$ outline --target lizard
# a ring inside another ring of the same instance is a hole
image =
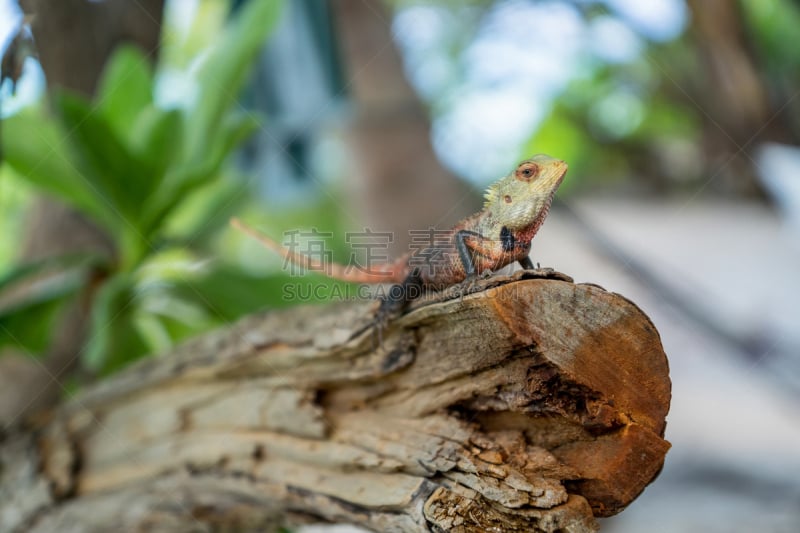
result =
[[[379,334],[389,319],[402,313],[409,303],[426,290],[438,290],[464,282],[468,284],[516,261],[525,269],[534,269],[530,256],[531,242],[548,214],[553,198],[567,171],[567,163],[541,153],[522,162],[510,173],[489,187],[485,194],[485,203],[481,211],[460,221],[432,246],[406,253],[392,262],[369,266],[367,270],[358,270],[338,264],[320,264],[309,257],[286,248],[235,218],[230,221],[233,226],[253,237],[291,262],[319,270],[325,269],[328,277],[350,282],[365,283],[393,283],[392,287],[382,296],[375,319]]]

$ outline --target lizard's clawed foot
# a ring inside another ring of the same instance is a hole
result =
[[[492,274],[491,270],[486,270],[481,273],[468,275],[461,283],[456,286],[457,297],[463,300],[464,296],[476,291],[476,287],[481,281],[489,278]]]

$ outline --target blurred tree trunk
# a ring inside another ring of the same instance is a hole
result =
[[[701,68],[692,103],[701,108],[699,115],[703,122],[704,149],[712,172],[719,172],[728,179],[719,181],[735,192],[748,195],[763,194],[763,189],[757,179],[755,165],[751,154],[758,143],[766,141],[791,142],[791,132],[780,115],[786,102],[771,100],[775,92],[755,53],[754,47],[748,39],[742,9],[738,2],[727,0],[687,0],[692,14],[690,33]]]
[[[350,198],[372,231],[394,231],[393,253],[397,254],[408,250],[410,229],[425,230],[431,226],[448,227],[461,218],[474,212],[479,206],[479,195],[442,166],[435,155],[430,139],[430,125],[426,110],[406,78],[401,56],[393,40],[390,23],[391,15],[381,0],[332,0],[332,7],[345,70],[346,87],[355,106],[355,116],[347,134],[353,161]]]
[[[49,90],[61,87],[89,96],[93,95],[106,61],[117,44],[130,41],[140,46],[151,60],[155,59],[159,43],[164,0],[108,0],[101,2],[90,2],[86,0],[21,0],[21,6],[27,14],[34,15],[32,29],[40,62],[45,73]],[[85,339],[90,297],[89,288],[69,305],[53,337],[53,345],[40,364],[23,357],[8,356],[0,359],[0,421],[7,423],[17,417],[52,404],[62,393],[62,383],[74,368]],[[39,198],[29,213],[20,260],[27,261],[79,251],[91,251],[113,256],[115,248],[107,235],[79,214],[49,198]]]
[[[85,0],[22,0],[21,4],[26,13],[35,15],[32,28],[41,64],[46,75],[49,88],[64,87],[89,96],[93,95],[101,73],[107,59],[116,46],[125,42],[135,43],[142,48],[147,56],[154,60],[157,56],[160,36],[164,0],[106,0],[102,2],[92,2]]]

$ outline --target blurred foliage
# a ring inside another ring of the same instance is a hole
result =
[[[555,101],[550,111],[524,146],[523,153],[557,153],[570,163],[570,173],[575,179],[565,180],[562,193],[582,185],[581,180],[590,181],[613,178],[620,179],[645,172],[654,172],[653,164],[660,161],[637,161],[636,157],[653,156],[659,149],[667,150],[671,147],[689,147],[687,157],[691,157],[691,147],[699,145],[701,132],[700,122],[694,110],[667,97],[648,63],[643,59],[631,64],[601,65],[594,69],[589,77],[573,81]],[[666,169],[669,178],[679,181],[697,177],[671,174],[686,170],[686,165],[675,165]]]
[[[523,153],[539,152],[558,153],[569,162],[571,179],[566,181],[560,192],[599,183],[605,186],[612,180],[646,184],[660,192],[681,190],[726,170],[719,162],[730,156],[721,146],[732,143],[727,149],[731,154],[755,135],[762,134],[760,140],[774,140],[766,130],[735,132],[730,125],[721,126],[722,117],[714,118],[709,111],[737,113],[736,109],[715,108],[719,78],[710,74],[708,63],[703,61],[709,44],[697,41],[708,37],[687,30],[672,40],[660,43],[639,32],[646,47],[629,61],[615,62],[593,57],[586,61],[580,74],[574,78],[554,100],[548,113],[525,144]],[[800,83],[800,49],[797,45],[800,7],[790,0],[740,0],[730,9],[745,33],[741,41],[726,42],[726,46],[741,46],[740,55],[727,66],[732,72],[744,67],[734,62],[751,59],[765,93],[770,96],[773,108],[767,112],[770,119],[763,128],[785,111]],[[612,3],[594,2],[570,2],[580,7],[587,23],[598,17],[615,17]],[[787,119],[798,132],[800,116]],[[695,2],[695,9],[708,7],[701,2]],[[636,30],[627,20],[620,18],[621,22]],[[739,78],[731,77],[728,82],[733,83]]]
[[[797,144],[800,127],[800,105],[793,97],[800,80],[800,49],[797,45],[800,6],[792,0],[737,0],[730,2],[668,0],[648,8],[634,1],[590,0],[558,0],[546,2],[519,2],[511,0],[476,0],[471,2],[392,0],[398,14],[397,33],[405,50],[408,73],[429,105],[434,118],[439,154],[448,165],[477,182],[489,180],[519,159],[541,151],[568,160],[571,172],[558,194],[569,194],[577,189],[626,187],[659,194],[684,192],[717,177],[709,190],[759,198],[760,186],[753,163],[756,146],[763,141]],[[737,154],[741,157],[729,164],[723,164]],[[738,153],[746,144],[747,154]]]
[[[761,59],[769,70],[770,75],[788,80],[792,78],[796,82],[800,73],[795,69],[786,69],[787,66],[800,66],[800,48],[797,44],[798,32],[800,25],[800,5],[790,0],[741,0],[741,4],[744,14],[744,19],[753,35]]]
[[[89,256],[79,255],[71,255],[50,259],[30,262],[7,271],[0,279],[0,346],[6,344],[17,345],[24,339],[26,349],[38,353],[47,348],[55,322],[68,298],[76,293],[86,282],[86,274],[96,259]]]
[[[32,196],[32,188],[24,181],[17,178],[14,172],[6,166],[0,164],[0,222],[2,229],[0,233],[0,278],[10,268],[17,251],[19,244],[18,239],[9,237],[21,235],[22,225],[24,221],[24,214]]]
[[[258,119],[234,103],[250,68],[279,14],[279,2],[249,2],[224,24],[214,27],[207,18],[223,21],[226,11],[218,10],[198,18],[196,31],[190,31],[180,51],[172,51],[168,38],[162,55],[175,64],[187,49],[203,55],[190,61],[196,94],[182,108],[163,108],[153,99],[159,73],[138,49],[122,45],[109,60],[94,101],[63,90],[54,94],[50,106],[41,104],[13,115],[3,122],[3,190],[13,191],[0,197],[3,207],[22,206],[30,191],[21,181],[78,209],[107,231],[116,245],[116,258],[72,257],[7,267],[0,281],[0,345],[11,345],[35,355],[45,352],[53,323],[68,300],[93,283],[89,342],[82,354],[84,364],[93,371],[105,373],[193,333],[280,300],[274,280],[250,275],[231,264],[202,261],[213,235],[228,221],[226,215],[246,198],[225,163],[232,151],[258,126]],[[3,218],[21,223],[20,213],[4,211]],[[7,243],[0,256],[7,261],[14,252]],[[208,42],[210,26],[217,30],[211,46],[199,45]]]
[[[797,88],[800,84],[800,47],[798,41],[800,22],[800,4],[791,0],[740,0],[743,16],[765,75],[783,94],[784,98],[793,97]],[[795,118],[800,123],[800,117]]]
[[[177,2],[167,2],[166,6],[168,19],[167,23],[173,22],[170,31],[162,32],[162,46],[160,50],[159,62],[161,68],[186,70],[190,68],[192,63],[205,52],[208,45],[208,35],[219,35],[223,30],[225,21],[231,6],[231,0],[204,0],[197,4],[191,18],[179,8],[193,4],[185,1],[182,5]]]

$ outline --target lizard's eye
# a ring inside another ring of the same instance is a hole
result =
[[[504,198],[505,203],[512,203],[512,197],[509,195],[505,195]]]
[[[527,164],[520,167],[516,172],[516,178],[522,181],[530,181],[537,176],[537,169],[536,165],[532,164]]]

